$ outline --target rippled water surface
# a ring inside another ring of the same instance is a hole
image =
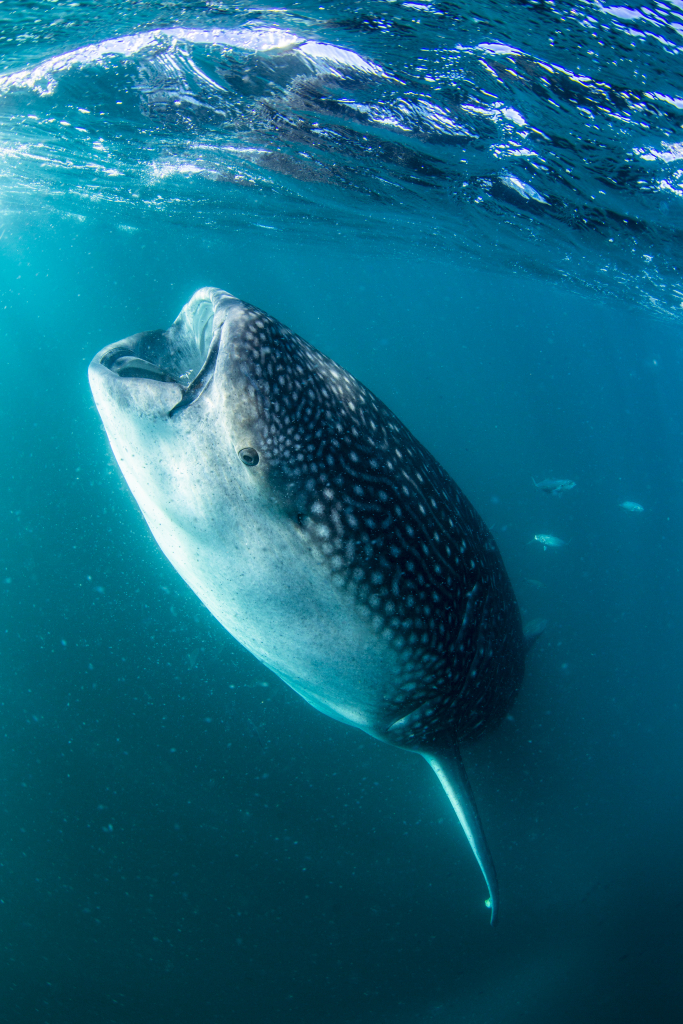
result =
[[[683,3],[511,2],[217,3],[0,0],[0,1024],[662,1024],[683,1021],[682,827],[683,497]],[[196,288],[221,287],[266,310],[354,374],[386,402],[459,484],[494,532],[525,620],[547,619],[510,718],[463,752],[501,883],[500,922],[490,928],[477,866],[441,791],[422,760],[318,714],[250,656],[219,626],[158,550],[114,460],[87,385],[87,364],[102,347],[136,332],[168,327]],[[550,478],[573,482],[558,494],[534,485]]]
[[[630,8],[597,3],[445,3],[289,4],[286,9],[222,4],[132,3],[121,5],[85,2],[3,3],[0,75],[0,170],[5,208],[27,210],[48,201],[61,213],[136,221],[146,211],[159,211],[179,222],[212,226],[262,222],[279,230],[328,234],[331,226],[372,236],[380,246],[396,236],[500,267],[525,267],[599,291],[633,297],[662,309],[677,308],[683,296],[679,283],[683,86],[683,11],[674,0]]]

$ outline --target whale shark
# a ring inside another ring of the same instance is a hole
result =
[[[458,817],[486,882],[492,924],[496,918],[499,900],[496,873],[462,757],[461,745],[496,725],[508,713],[522,682],[527,644],[511,583],[492,535],[454,480],[383,402],[344,369],[263,311],[218,288],[197,290],[170,328],[137,334],[101,349],[88,368],[91,390],[115,458],[160,548],[208,609],[242,645],[315,708],[382,741],[422,755],[436,773]]]

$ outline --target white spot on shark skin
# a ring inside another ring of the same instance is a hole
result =
[[[215,288],[197,291],[169,331],[137,335],[101,350],[89,370],[93,394],[119,465],[161,549],[212,613],[246,648],[317,709],[384,740],[422,753],[437,773],[464,828],[487,881],[495,914],[495,874],[455,744],[481,723],[499,721],[514,697],[523,672],[523,646],[517,606],[506,574],[488,531],[457,487],[400,422],[357,381],[266,314]],[[413,716],[415,695],[417,686],[425,704],[424,714]],[[365,418],[369,406],[377,439],[370,439]],[[389,437],[394,448],[385,462],[381,438]],[[476,653],[478,643],[497,653],[497,660]],[[476,702],[468,673],[477,675]],[[466,560],[450,553],[469,550]],[[459,649],[458,660],[443,653]]]

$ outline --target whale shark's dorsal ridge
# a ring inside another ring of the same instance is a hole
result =
[[[315,707],[382,740],[421,753],[436,772],[457,813],[486,879],[493,920],[498,900],[495,874],[458,746],[501,720],[516,696],[524,671],[524,643],[518,607],[497,547],[477,512],[447,473],[386,406],[350,374],[264,312],[216,288],[197,291],[169,330],[139,334],[101,350],[89,366],[92,391],[117,461],[158,543],[181,575],[223,625],[256,656]]]

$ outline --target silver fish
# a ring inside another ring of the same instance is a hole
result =
[[[575,481],[567,479],[545,479],[539,482],[532,478],[532,480],[536,488],[541,490],[546,493],[558,496],[563,492],[573,489],[576,485]]]
[[[623,501],[619,506],[627,511],[632,512],[643,512],[644,510],[643,506],[638,503],[630,501]]]
[[[535,625],[525,643],[516,599],[494,540],[480,517],[448,474],[385,405],[343,369],[265,313],[218,289],[198,290],[170,329],[135,335],[101,350],[88,368],[92,392],[117,461],[159,545],[187,583],[228,631],[262,662],[317,709],[376,738],[421,754],[437,774],[463,827],[487,883],[492,922],[499,904],[496,874],[463,765],[459,744],[501,721],[514,700],[523,677],[525,649],[539,633]]]
[[[561,547],[566,545],[566,542],[552,535],[542,534],[534,535],[533,540],[542,544],[545,550],[549,547]]]

